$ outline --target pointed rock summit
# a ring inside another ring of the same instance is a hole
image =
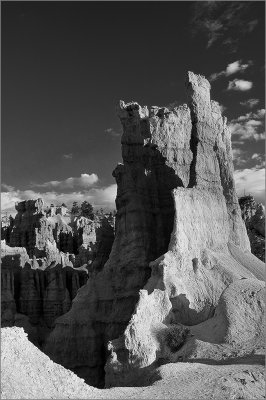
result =
[[[115,238],[109,258],[101,272],[88,280],[87,284],[80,289],[69,312],[57,319],[55,328],[48,338],[44,350],[56,362],[76,372],[90,384],[102,387],[138,384],[141,380],[142,375],[160,362],[176,362],[180,358],[199,357],[204,342],[208,342],[210,352],[215,343],[230,345],[253,340],[255,333],[244,322],[246,317],[258,327],[262,319],[261,296],[263,273],[263,264],[251,254],[249,241],[241,214],[235,189],[230,134],[218,103],[210,100],[210,83],[202,76],[189,72],[185,82],[189,103],[170,109],[166,107],[143,107],[134,102],[126,104],[121,101],[118,108],[118,115],[123,126],[122,145],[123,164],[118,164],[113,173],[118,186],[116,202],[117,209]],[[206,335],[209,327],[218,326],[219,335]],[[252,293],[251,306],[245,306],[246,297]],[[215,353],[222,354],[222,346]],[[241,325],[241,335],[236,335]],[[182,340],[170,335],[180,335]],[[182,345],[183,338],[187,344]]]

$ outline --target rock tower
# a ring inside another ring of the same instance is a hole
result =
[[[134,102],[126,104],[121,101],[117,112],[123,126],[122,147],[123,164],[119,164],[113,172],[118,188],[116,202],[117,210],[115,238],[109,258],[101,272],[80,289],[69,312],[57,319],[55,328],[48,338],[44,350],[55,361],[76,372],[89,383],[97,386],[126,385],[138,380],[143,372],[159,361],[160,357],[166,359],[158,336],[171,324],[182,324],[190,327],[213,318],[221,295],[230,284],[243,278],[259,280],[262,276],[260,261],[252,256],[246,230],[242,219],[234,184],[230,133],[218,104],[210,99],[210,83],[203,77],[189,71],[186,81],[188,103],[172,109],[164,107],[142,107]]]

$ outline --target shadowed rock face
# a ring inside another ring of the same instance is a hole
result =
[[[1,270],[1,322],[3,327],[8,326],[23,326],[29,334],[29,338],[36,344],[40,344],[42,340],[42,336],[39,331],[49,329],[54,326],[55,319],[66,312],[70,309],[72,300],[76,296],[78,289],[86,283],[88,278],[88,271],[85,267],[74,268],[72,263],[64,256],[60,264],[52,263],[49,267],[43,259],[29,258],[25,248],[9,247],[2,240],[1,247],[1,257],[2,261]]]
[[[188,104],[172,109],[153,107],[149,109],[133,102],[128,104],[121,102],[117,111],[123,127],[122,146],[123,164],[119,164],[113,173],[118,185],[117,199],[116,235],[110,256],[102,271],[82,288],[74,300],[70,311],[57,319],[55,328],[48,338],[44,350],[55,361],[73,370],[90,383],[98,386],[107,385],[123,385],[139,377],[143,370],[156,363],[160,354],[160,346],[153,333],[170,323],[197,324],[212,317],[222,292],[232,282],[243,277],[254,278],[254,274],[260,276],[260,265],[255,265],[251,273],[247,267],[250,263],[243,255],[250,254],[250,247],[235,191],[230,136],[218,104],[210,100],[210,84],[205,78],[189,72],[186,83],[188,94]]]
[[[2,271],[1,284],[2,290],[1,294],[2,312],[1,318],[2,326],[23,326],[29,334],[30,340],[37,344],[41,344],[43,340],[43,334],[53,327],[56,318],[69,311],[72,301],[75,297],[79,288],[87,282],[88,276],[95,276],[102,268],[109,256],[114,238],[114,216],[96,217],[94,221],[81,217],[75,217],[72,221],[65,213],[57,214],[53,212],[47,216],[42,199],[25,201],[17,204],[16,207],[18,212],[13,223],[9,225],[9,235],[5,236],[11,246],[2,241],[1,250]],[[74,245],[76,245],[76,254],[72,253]]]

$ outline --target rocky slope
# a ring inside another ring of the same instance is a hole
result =
[[[263,275],[263,264],[250,253],[250,244],[242,218],[233,180],[233,168],[230,133],[226,125],[226,118],[222,117],[219,105],[210,99],[210,84],[205,78],[189,72],[186,81],[188,104],[170,110],[164,107],[142,107],[137,104],[120,102],[118,113],[123,127],[122,146],[123,164],[119,164],[114,171],[118,187],[116,203],[117,207],[116,234],[110,256],[102,271],[92,278],[79,291],[69,312],[57,319],[55,328],[46,341],[44,351],[55,361],[75,371],[89,383],[97,386],[128,385],[137,381],[162,361],[171,362],[172,356],[159,339],[168,328],[181,325],[190,326],[207,323],[216,316],[222,294],[232,285],[236,284],[238,296],[242,296],[238,289],[243,278],[254,282],[254,293],[260,292]],[[257,305],[256,324],[261,322],[261,308]],[[220,339],[226,344],[228,339],[226,334]]]
[[[260,349],[247,357],[213,364],[196,362],[192,363],[172,363],[163,365],[157,368],[147,377],[143,387],[122,387],[100,390],[85,384],[83,380],[61,366],[53,362],[30,342],[21,328],[3,328],[1,332],[1,399],[8,399],[114,399],[175,399],[179,400],[190,399],[230,399],[234,398],[257,399],[262,399],[265,395],[264,368],[264,360]]]
[[[242,217],[245,223],[251,247],[251,252],[257,257],[265,263],[265,211],[264,207],[261,203],[257,204],[252,196],[248,196],[244,196],[239,199],[239,203],[241,208]]]

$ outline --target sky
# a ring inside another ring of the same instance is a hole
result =
[[[126,102],[135,101],[142,105],[166,106],[173,102],[183,103],[187,101],[184,85],[185,77],[188,70],[205,76],[211,82],[211,98],[219,102],[228,121],[232,136],[236,184],[239,195],[252,193],[257,201],[264,202],[264,198],[265,76],[265,3],[261,1],[244,2],[238,1],[213,1],[207,2],[175,1],[93,2],[89,1],[29,2],[1,1],[2,19],[2,111],[1,141],[2,145],[2,168],[1,207],[3,213],[14,213],[14,202],[32,198],[42,197],[48,205],[65,203],[70,207],[74,200],[80,202],[87,200],[96,208],[100,207],[113,209],[116,192],[116,184],[111,172],[121,160],[121,126],[115,110],[120,99]]]

